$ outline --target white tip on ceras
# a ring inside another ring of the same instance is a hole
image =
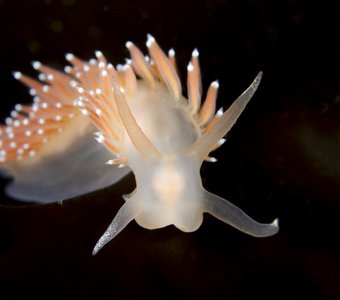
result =
[[[88,72],[90,69],[89,65],[85,64],[84,63],[83,70],[84,72]]]
[[[49,91],[49,86],[48,85],[44,85],[42,88],[42,90],[45,94],[46,93]]]
[[[21,112],[23,108],[24,107],[20,104],[16,104],[14,107],[14,110],[17,112]]]
[[[103,53],[99,50],[96,50],[95,53],[95,55],[97,58],[98,59],[102,57],[103,57]]]
[[[98,67],[101,69],[104,69],[105,67],[105,63],[101,61],[101,62],[98,63]]]
[[[18,116],[18,112],[14,110],[10,112],[10,116],[13,118],[16,118]]]
[[[92,66],[95,66],[97,64],[97,60],[93,58],[89,60],[89,64]]]
[[[192,63],[190,62],[187,67],[187,71],[190,72],[192,72],[194,68]]]
[[[103,136],[97,136],[99,137],[95,137],[95,139],[98,143],[102,144],[104,141],[105,140]]]
[[[70,81],[70,86],[73,88],[77,87],[78,84],[77,81],[73,80]]]
[[[127,65],[132,65],[132,60],[128,58],[125,59]]]
[[[122,168],[126,166],[125,164],[121,163],[120,164],[121,160],[117,159],[111,159],[107,161],[106,164],[107,165],[117,165],[118,163],[118,168]]]
[[[119,72],[123,72],[125,70],[124,67],[125,66],[127,65],[117,64],[116,66],[116,70]]]
[[[66,53],[65,56],[66,60],[70,62],[72,62],[73,58],[74,60],[74,55],[71,53]]]
[[[33,68],[36,70],[39,70],[42,64],[38,61],[32,61],[31,63]]]
[[[18,80],[22,77],[22,73],[18,71],[14,71],[12,74],[15,79]]]
[[[8,125],[5,129],[5,132],[8,133],[13,131],[13,128],[9,126]],[[8,117],[9,118],[6,118],[5,122],[7,119],[10,119],[12,123],[13,121],[13,119],[12,119]]]
[[[7,132],[7,138],[9,139],[13,139],[15,136],[13,132],[9,132],[8,134]]]
[[[34,157],[36,153],[34,150],[30,150],[29,152],[29,156],[32,157]]]
[[[24,149],[20,148],[17,150],[17,154],[20,155],[22,155],[24,153]]]
[[[195,48],[192,53],[192,57],[198,57],[199,56],[199,52],[197,48]]]
[[[97,108],[95,108],[95,111],[96,115],[101,116],[103,115],[101,114],[103,114],[101,110]]]
[[[65,66],[64,68],[64,72],[68,74],[72,71],[72,67],[70,66]]]
[[[39,118],[38,120],[38,124],[43,125],[45,124],[45,119],[43,118]]]
[[[55,107],[59,109],[63,108],[62,107],[62,103],[61,102],[57,102],[56,104],[55,102]]]
[[[226,140],[227,139],[223,138],[219,140],[218,144],[219,146],[223,145],[226,141]]]
[[[81,108],[85,107],[84,106],[83,100],[79,99],[80,97],[76,100],[75,99],[75,103],[74,104],[79,107]]]
[[[7,126],[12,124],[13,123],[13,119],[9,117],[8,116],[5,120],[5,123]],[[6,127],[9,128],[11,127]]]
[[[110,159],[112,160],[109,160],[104,164],[109,165],[114,165],[115,163],[115,159]]]
[[[89,114],[88,110],[84,109],[81,109],[81,113],[85,116],[88,116]]]
[[[84,88],[80,87],[77,86],[76,88],[78,93],[83,94],[84,92]]]
[[[47,109],[49,106],[49,104],[47,102],[43,102],[42,104],[41,102],[41,106],[43,109]]]
[[[220,88],[219,87],[219,82],[220,81],[216,80],[215,81],[211,83],[211,86],[216,89]]]
[[[112,64],[110,63],[107,64],[107,69],[112,70],[114,70],[114,68]]]
[[[94,132],[95,140],[99,143],[103,143],[105,139],[104,135],[100,132]]]
[[[60,122],[62,120],[62,116],[60,115],[56,115],[54,119],[55,121]]]
[[[44,130],[40,128],[37,130],[37,134],[39,135],[43,135],[44,134]]]
[[[147,40],[146,45],[148,48],[151,47],[152,44],[155,43],[155,39],[151,34],[147,34]]]
[[[215,157],[210,157],[210,156],[206,158],[206,161],[214,163],[218,161],[217,160]]]
[[[175,55],[175,51],[172,47],[168,52],[168,54],[170,57],[174,57]]]
[[[216,112],[216,116],[219,117],[221,117],[222,116],[224,112],[223,108],[221,108]]]
[[[133,45],[134,44],[130,41],[127,41],[125,45],[126,47],[126,48],[130,49]]]
[[[41,73],[38,75],[38,79],[41,81],[45,81],[47,77],[46,76],[45,74]]]

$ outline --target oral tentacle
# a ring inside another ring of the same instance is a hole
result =
[[[260,223],[254,220],[250,217],[242,210],[225,199],[222,198],[209,192],[205,191],[205,211],[209,213],[218,219],[226,223],[247,234],[251,235],[255,237],[266,237],[271,236],[277,233],[279,229],[278,223],[278,219],[275,219],[271,224],[266,224]]]

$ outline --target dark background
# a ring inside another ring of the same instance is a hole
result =
[[[94,50],[100,49],[113,64],[121,63],[128,54],[123,44],[130,39],[145,50],[146,33],[152,33],[164,49],[175,48],[184,83],[186,66],[194,46],[200,50],[204,88],[217,78],[220,82],[219,106],[227,107],[251,82],[260,69],[264,74],[260,88],[228,136],[228,142],[215,153],[219,163],[204,165],[202,169],[203,184],[210,191],[230,200],[260,222],[269,222],[278,216],[280,220],[280,232],[274,237],[258,239],[246,235],[207,215],[201,228],[194,233],[186,234],[172,227],[152,231],[143,229],[133,222],[95,257],[91,256],[92,248],[123,202],[121,194],[130,192],[135,185],[132,175],[115,186],[64,203],[40,206],[17,203],[1,195],[0,212],[0,299],[131,299],[147,297],[153,299],[195,298],[224,299],[340,299],[339,221],[340,203],[340,115],[338,45],[339,5],[334,1],[256,1],[225,0],[195,1],[112,1],[42,0],[18,1],[0,0],[0,55],[1,121],[8,115],[14,104],[31,101],[26,89],[11,77],[11,71],[18,70],[34,76],[29,61],[38,60],[58,68],[65,66],[64,53],[72,52],[86,59],[93,57]]]

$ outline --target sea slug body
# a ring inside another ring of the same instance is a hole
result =
[[[96,244],[92,254],[97,253],[104,245],[112,239],[133,219],[141,226],[150,229],[160,228],[172,224],[183,231],[190,232],[199,228],[206,212],[246,233],[258,237],[266,237],[278,232],[278,219],[269,224],[261,224],[253,220],[241,210],[226,200],[208,192],[203,188],[200,176],[200,168],[203,161],[217,161],[208,155],[223,144],[223,138],[233,125],[258,87],[262,74],[258,74],[253,82],[231,106],[227,111],[216,110],[216,101],[219,84],[215,80],[209,87],[205,101],[201,106],[202,93],[198,51],[194,49],[187,71],[188,100],[182,94],[182,88],[176,68],[175,51],[170,49],[168,56],[164,53],[152,36],[148,35],[147,46],[150,56],[146,56],[130,41],[125,44],[132,58],[124,65],[118,65],[116,69],[103,58],[102,54],[97,55],[97,61],[91,65],[75,62],[73,72],[82,72],[78,89],[79,95],[77,103],[98,129],[97,138],[98,142],[106,146],[116,157],[108,161],[107,164],[125,165],[132,169],[136,179],[137,186],[131,194],[124,196],[125,202],[106,231]],[[97,79],[95,89],[82,81],[82,75]]]

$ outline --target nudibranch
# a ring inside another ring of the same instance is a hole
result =
[[[203,220],[203,213],[208,213],[244,232],[256,237],[264,237],[273,235],[278,232],[278,219],[269,224],[262,224],[253,220],[240,209],[229,202],[205,190],[200,177],[200,168],[203,161],[216,161],[208,155],[223,144],[223,138],[232,127],[258,87],[262,75],[261,71],[252,83],[224,113],[220,110],[216,111],[216,99],[219,86],[217,80],[210,84],[204,103],[201,105],[202,90],[198,50],[193,51],[191,60],[187,68],[188,74],[187,78],[188,98],[182,96],[182,87],[176,67],[175,52],[171,49],[167,56],[152,36],[148,34],[147,46],[150,56],[146,56],[130,41],[125,44],[131,56],[125,65],[118,65],[116,69],[101,56],[93,63],[82,63],[77,59],[70,60],[73,65],[72,73],[81,72],[80,79],[84,77],[92,80],[78,80],[76,88],[78,94],[77,103],[82,113],[88,117],[97,128],[96,138],[99,143],[104,145],[114,156],[107,161],[107,165],[126,165],[133,171],[137,186],[131,194],[123,196],[126,201],[93,249],[93,256],[134,219],[141,226],[148,229],[160,228],[172,224],[184,232],[192,232],[199,228]]]
[[[6,188],[6,193],[17,200],[41,203],[46,203],[64,200],[108,186],[119,180],[129,172],[129,168],[109,168],[104,164],[113,155],[106,149],[94,140],[93,135],[95,128],[88,119],[82,115],[77,106],[75,99],[79,96],[74,87],[79,83],[80,73],[73,74],[70,66],[65,68],[66,74],[35,61],[31,64],[39,73],[39,81],[31,78],[19,72],[13,72],[14,77],[30,88],[30,93],[33,97],[33,105],[27,105],[17,104],[11,114],[5,121],[6,125],[0,125],[0,170],[3,175],[15,178]],[[73,56],[69,53],[65,58],[74,61]],[[83,78],[81,82],[85,83],[87,79]],[[102,55],[98,52],[98,56]]]

